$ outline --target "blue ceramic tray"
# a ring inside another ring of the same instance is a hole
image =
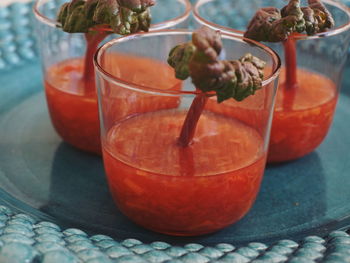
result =
[[[282,165],[268,166],[256,204],[246,217],[236,224],[212,235],[190,238],[177,238],[154,233],[135,225],[122,215],[114,205],[108,191],[100,158],[77,150],[62,142],[54,131],[49,120],[42,86],[40,65],[36,55],[30,4],[16,4],[0,9],[0,262],[168,262],[350,262],[350,237],[347,232],[350,225],[350,139],[348,131],[350,127],[350,61],[346,69],[343,89],[332,129],[323,144],[313,153],[299,160]]]

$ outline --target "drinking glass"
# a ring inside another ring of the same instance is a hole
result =
[[[44,83],[47,103],[52,123],[60,137],[68,143],[82,150],[99,154],[101,153],[97,100],[93,68],[93,55],[101,39],[96,38],[96,42],[87,49],[85,33],[76,33],[72,34],[64,32],[58,27],[56,20],[57,13],[62,4],[68,2],[68,0],[37,0],[34,5],[34,13],[37,19],[36,27],[44,78]],[[158,2],[155,6],[151,8],[153,23],[150,30],[157,30],[165,28],[179,28],[186,27],[191,8],[190,3],[186,0],[163,0]],[[108,38],[117,37],[111,34]]]
[[[272,50],[257,42],[222,33],[223,48],[221,59],[235,60],[249,52],[265,61],[267,65],[262,88],[240,103],[231,99],[218,104],[213,93],[202,93],[196,90],[190,80],[182,81],[175,78],[174,70],[166,63],[169,51],[176,45],[190,41],[192,32],[187,30],[164,30],[119,38],[106,43],[97,52],[94,59],[99,103],[101,134],[104,164],[110,191],[119,209],[134,222],[154,231],[175,235],[197,235],[212,232],[234,223],[246,214],[256,198],[264,171],[274,101],[280,65],[279,57]],[[182,125],[193,100],[206,97],[207,101],[198,122],[192,143],[188,146],[182,146],[177,142]],[[138,63],[123,63],[125,55]]]
[[[293,51],[295,53],[297,68],[296,73],[297,85],[290,89],[288,73],[284,66],[282,69],[272,128],[268,158],[268,162],[282,162],[299,158],[311,152],[318,147],[327,135],[332,122],[341,85],[342,75],[347,57],[350,41],[350,10],[339,2],[328,0],[321,1],[332,14],[336,25],[328,31],[311,36],[303,35],[294,35],[284,44],[280,43],[274,44],[270,43],[266,44],[275,50],[281,57],[284,65],[293,63]],[[218,0],[199,0],[194,7],[194,19],[197,26],[205,25],[229,33],[242,36],[250,20],[259,8],[273,6],[281,8],[287,1],[273,0],[253,0],[249,1],[241,0],[232,1]],[[301,5],[306,5],[306,1],[302,1]]]

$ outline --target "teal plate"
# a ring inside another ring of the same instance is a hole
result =
[[[321,146],[314,152],[299,160],[281,165],[267,167],[260,193],[251,211],[239,222],[214,234],[190,238],[171,237],[148,231],[134,224],[121,214],[114,205],[108,190],[100,157],[79,151],[61,141],[53,129],[49,119],[42,85],[40,65],[35,52],[30,4],[16,4],[0,10],[0,262],[202,262],[350,262],[350,238],[347,232],[350,225],[350,138],[348,134],[350,127],[350,62],[347,63],[342,91],[331,131]]]

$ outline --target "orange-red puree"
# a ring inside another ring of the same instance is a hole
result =
[[[97,95],[94,87],[95,83],[85,83],[82,81],[83,63],[83,58],[67,60],[50,67],[45,78],[45,87],[48,106],[52,122],[56,130],[63,140],[80,149],[90,152],[101,154],[99,120],[98,116]],[[176,90],[181,89],[181,82],[173,77],[173,71],[169,66],[148,58],[143,58],[129,55],[117,54],[109,54],[106,66],[107,70],[111,73],[115,73],[121,78],[127,81],[132,81],[146,85],[151,81],[157,79],[156,89],[172,89]],[[159,97],[154,97],[152,101],[147,98],[147,103],[143,102],[143,98],[139,97],[138,100],[133,101],[138,112],[147,111],[167,107],[173,107],[177,102],[177,98],[167,99],[158,104]],[[93,85],[93,88],[86,89],[86,85]],[[125,100],[120,99],[119,103],[125,103]]]
[[[234,223],[245,215],[252,205],[258,192],[264,169],[266,155],[264,151],[263,140],[257,131],[249,126],[237,120],[207,111],[203,112],[199,120],[192,144],[188,147],[180,147],[177,141],[186,112],[173,110],[162,110],[136,115],[118,123],[109,130],[103,146],[104,162],[110,189],[114,199],[121,211],[135,222],[147,228],[160,232],[175,235],[197,235],[212,232]]]
[[[336,85],[329,79],[325,76],[301,69],[297,69],[298,84],[297,88],[287,89],[284,84],[285,74],[281,71],[280,84],[277,96],[270,141],[268,157],[268,162],[279,162],[291,160],[301,157],[314,150],[324,139],[328,131],[332,121],[337,100],[337,94]]]

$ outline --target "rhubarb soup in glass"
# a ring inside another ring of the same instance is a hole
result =
[[[223,34],[223,55],[229,60],[237,59],[246,53],[251,53],[265,61],[268,67],[261,88],[253,95],[242,102],[234,102],[237,112],[236,117],[209,109],[210,103],[218,103],[215,94],[198,93],[189,79],[179,84],[173,81],[164,81],[174,76],[174,71],[166,62],[170,50],[176,45],[190,40],[192,32],[187,30],[163,31],[140,34],[114,40],[102,46],[95,56],[95,63],[99,101],[103,157],[105,169],[110,190],[119,209],[134,222],[149,229],[166,234],[187,236],[209,233],[223,228],[241,219],[251,207],[258,193],[265,167],[270,127],[280,64],[278,56],[270,49],[257,42]],[[180,145],[178,141],[184,121],[196,100],[204,101],[208,104],[202,104],[202,112],[199,118],[192,142],[186,146]],[[145,68],[144,74],[135,78],[128,64],[122,63],[124,56],[149,63],[154,66]],[[228,101],[223,101],[218,107],[227,107]]]

